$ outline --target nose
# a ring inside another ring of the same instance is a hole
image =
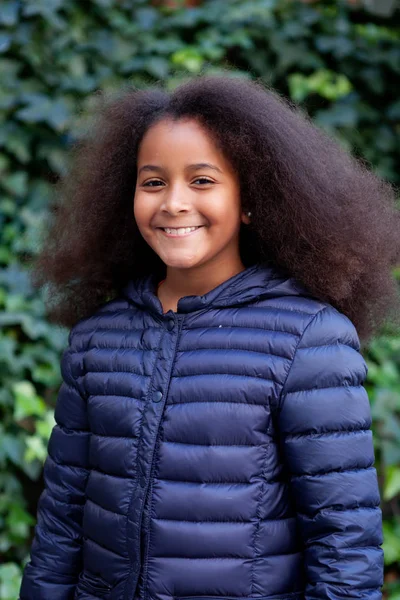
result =
[[[160,208],[161,211],[167,212],[170,214],[176,214],[181,212],[190,210],[191,206],[189,196],[188,198],[189,193],[187,189],[183,184],[176,183],[167,187],[165,191],[162,195],[162,200]]]

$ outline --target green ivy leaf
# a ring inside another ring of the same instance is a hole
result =
[[[383,546],[385,564],[387,565],[398,564],[400,561],[400,523],[392,520],[391,521],[383,523],[383,536],[384,540],[382,548]]]
[[[30,526],[35,525],[35,519],[20,505],[15,503],[10,506],[5,522],[9,530],[9,534],[16,538],[26,539],[29,534]]]
[[[15,398],[14,419],[18,421],[33,415],[41,416],[46,409],[46,405],[42,398],[37,395],[34,387],[30,381],[21,381],[16,383],[11,387]]]
[[[20,435],[19,437],[5,433],[0,439],[0,456],[3,451],[5,456],[11,460],[16,466],[23,467],[23,456],[25,448],[25,444],[23,439]]]
[[[39,94],[26,94],[25,99],[30,103],[26,107],[21,109],[16,112],[16,117],[21,120],[31,124],[41,122],[45,122],[57,131],[64,131],[72,118],[71,103],[65,98],[61,98],[54,100],[43,95]]]
[[[386,479],[384,489],[384,500],[390,500],[399,494],[400,494],[400,467],[392,465],[387,467],[386,472]]]
[[[45,461],[47,454],[47,448],[42,438],[36,435],[27,437],[26,442],[26,450],[24,454],[24,459],[28,464],[38,459],[41,463]]]
[[[55,427],[56,423],[54,416],[54,410],[48,410],[42,418],[36,422],[36,431],[47,443],[49,439],[53,429]]]
[[[192,73],[196,73],[200,72],[204,64],[204,60],[201,54],[195,48],[191,47],[187,47],[176,52],[172,56],[172,60],[173,64],[183,67]]]
[[[5,563],[0,565],[0,596],[1,600],[14,600],[19,597],[20,584],[22,573],[21,568],[17,564],[13,563]]]
[[[7,27],[11,27],[17,24],[18,19],[18,15],[20,3],[18,0],[3,0],[2,3],[0,13],[0,23]]]
[[[17,171],[14,173],[1,178],[1,184],[6,191],[11,194],[15,196],[25,196],[27,192],[28,186],[28,174],[24,171]]]
[[[12,40],[12,38],[11,34],[3,33],[5,32],[0,32],[0,53],[4,53],[10,48]]]

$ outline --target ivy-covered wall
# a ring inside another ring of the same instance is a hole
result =
[[[25,261],[40,249],[41,225],[52,195],[52,185],[67,167],[66,154],[72,141],[83,132],[91,108],[96,104],[96,90],[112,90],[129,81],[140,87],[161,80],[170,89],[190,74],[202,71],[218,72],[223,66],[247,77],[259,77],[302,105],[320,125],[336,135],[343,145],[370,163],[379,174],[398,185],[400,181],[399,101],[400,75],[399,10],[388,18],[370,14],[361,2],[265,0],[195,0],[184,2],[137,0],[1,0],[0,13],[0,355],[0,600],[17,599],[22,565],[27,559],[35,521],[36,503],[43,486],[41,473],[51,429],[56,395],[61,382],[59,360],[67,341],[67,331],[48,324],[44,312],[43,297],[32,290]],[[378,471],[380,475],[385,523],[386,598],[400,600],[400,332],[385,329],[364,352],[369,368],[367,387],[372,406]]]

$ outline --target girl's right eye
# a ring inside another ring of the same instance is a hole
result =
[[[163,185],[163,182],[159,180],[151,180],[142,184],[142,187],[159,187],[158,183],[159,184]],[[211,184],[214,182],[205,177],[198,177],[195,181],[195,182],[200,181],[205,182],[206,186],[207,184]],[[157,184],[155,185],[151,185],[153,184]]]
[[[147,182],[146,182],[142,184],[144,187],[158,187],[150,184],[161,184],[163,183],[159,180],[152,180]]]

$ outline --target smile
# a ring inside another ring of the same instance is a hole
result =
[[[158,228],[168,237],[184,237],[190,235],[195,232],[203,226],[196,226],[196,227],[174,228]]]

